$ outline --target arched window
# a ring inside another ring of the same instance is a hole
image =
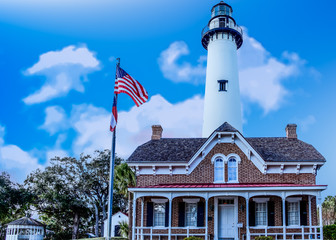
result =
[[[237,164],[237,160],[233,157],[228,160],[228,182],[237,182],[238,180]]]
[[[217,182],[224,182],[224,162],[222,158],[216,158],[214,164],[214,181]]]

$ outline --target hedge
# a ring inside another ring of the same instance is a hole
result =
[[[325,240],[336,240],[336,224],[332,224],[334,225],[328,225],[323,227],[323,235]]]
[[[254,238],[256,239],[254,240],[273,240],[273,237],[269,236],[259,236]]]
[[[198,237],[192,236],[191,237],[187,237],[183,239],[185,240],[201,240],[203,239]]]

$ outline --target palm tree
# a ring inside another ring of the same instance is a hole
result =
[[[130,187],[135,186],[136,182],[136,178],[134,173],[132,169],[130,168],[126,162],[124,162],[119,165],[116,166],[115,171],[115,189],[120,193],[126,198],[128,197],[128,187]]]
[[[127,238],[128,238],[129,232],[129,226],[127,222],[125,221],[121,221],[120,224],[120,228],[119,232],[122,237]]]
[[[330,225],[335,223],[336,221],[336,195],[335,197],[329,196],[327,196],[322,204],[323,209],[322,207],[323,221],[323,225]]]

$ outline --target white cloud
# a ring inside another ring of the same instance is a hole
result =
[[[27,176],[30,172],[39,168],[44,167],[38,163],[38,159],[33,156],[28,152],[15,145],[9,144],[5,144],[4,138],[5,132],[5,127],[0,125],[0,167],[1,171],[5,171],[9,173],[15,181],[22,182]]]
[[[295,76],[300,73],[300,69],[304,62],[296,53],[292,53],[284,52],[282,55],[282,61],[271,56],[269,52],[262,46],[262,44],[253,38],[247,35],[245,30],[244,42],[243,46],[238,52],[238,58],[240,70],[239,74],[241,94],[244,100],[248,102],[256,103],[263,108],[264,112],[267,113],[272,110],[276,110],[284,103],[285,97],[289,94],[289,90],[284,87],[283,82],[291,77]]]
[[[45,113],[46,115],[45,120],[42,126],[39,127],[49,132],[52,135],[61,129],[63,129],[67,127],[67,122],[66,115],[64,109],[58,106],[50,106],[45,109]]]
[[[43,76],[47,79],[44,84],[40,89],[23,99],[26,104],[34,104],[44,102],[59,97],[64,96],[72,90],[75,90],[79,92],[84,92],[83,81],[87,81],[87,74],[96,70],[99,68],[99,62],[95,57],[93,52],[89,51],[89,49],[85,47],[68,46],[59,51],[51,51],[41,55],[38,62],[26,70],[26,74],[32,76]]]
[[[171,104],[160,95],[154,95],[149,101],[139,108],[135,106],[128,111],[120,111],[118,116],[116,152],[123,157],[128,157],[137,146],[149,140],[151,136],[151,125],[157,124],[161,124],[164,129],[163,133],[164,137],[198,137],[201,135],[203,106],[203,100],[199,95],[176,104]],[[111,149],[111,134],[109,130],[110,113],[104,109],[91,105],[83,104],[74,106],[71,116],[71,125],[75,130],[78,133],[73,142],[73,150],[75,154],[86,153],[91,153],[97,149]]]
[[[297,122],[298,124],[299,129],[303,130],[301,131],[303,132],[307,132],[311,126],[315,124],[316,123],[316,119],[315,116],[311,115],[309,115],[301,119],[296,119],[298,118],[294,119],[293,123],[294,122]]]
[[[261,43],[247,34],[246,28],[244,33],[244,43],[238,52],[238,56],[240,83],[240,89],[242,98],[245,104],[257,103],[263,109],[265,114],[271,111],[276,110],[285,102],[285,98],[289,95],[290,91],[284,86],[284,82],[300,73],[302,66],[306,63],[295,53],[290,53],[286,51],[282,54],[282,58],[278,59],[274,57],[265,49]],[[188,82],[194,84],[205,82],[206,66],[205,67],[206,56],[200,56],[198,65],[194,66],[189,62],[178,63],[181,57],[189,54],[189,50],[187,44],[181,41],[177,41],[172,43],[169,47],[160,54],[159,61],[160,68],[165,78],[175,82]]]
[[[171,43],[167,50],[162,51],[158,60],[159,66],[165,78],[166,78],[174,82],[188,82],[193,84],[197,84],[205,82],[205,76],[206,66],[205,64],[206,60],[206,56],[201,56],[198,60],[198,64],[194,66],[188,62],[178,63],[179,60],[182,56],[189,55],[189,49],[186,43],[182,41],[178,41]]]

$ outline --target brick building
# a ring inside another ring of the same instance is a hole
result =
[[[137,177],[137,185],[129,189],[134,195],[130,216],[131,240],[158,239],[166,240],[179,239],[190,236],[198,236],[206,240],[233,239],[252,239],[256,236],[262,235],[271,236],[275,239],[324,239],[321,233],[321,191],[326,190],[326,185],[316,185],[316,173],[325,162],[324,157],[311,145],[298,139],[295,124],[289,124],[286,128],[286,137],[270,137],[248,138],[243,136],[241,116],[236,52],[242,44],[242,31],[232,17],[232,7],[222,1],[212,8],[211,19],[202,33],[202,44],[208,51],[207,71],[204,112],[203,138],[162,138],[163,128],[159,125],[152,126],[152,139],[137,148],[128,159],[128,164],[135,169]]]
[[[137,181],[137,186],[129,190],[134,193],[133,210],[137,213],[132,215],[132,239],[164,239],[181,239],[187,236],[199,236],[205,239],[250,239],[254,236],[269,235],[279,239],[320,239],[324,237],[319,234],[320,227],[317,212],[317,203],[321,210],[321,191],[326,189],[326,185],[316,185],[316,172],[325,162],[324,157],[312,146],[298,139],[296,135],[296,125],[291,124],[286,127],[287,136],[272,138],[246,138],[228,123],[224,123],[207,138],[162,138],[162,126],[153,126],[152,140],[138,147],[128,160],[128,164],[136,169]]]

